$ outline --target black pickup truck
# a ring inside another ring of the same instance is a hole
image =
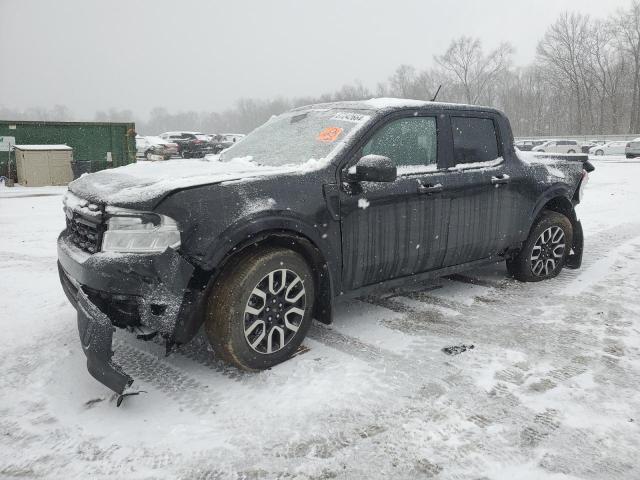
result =
[[[584,236],[574,208],[579,201],[591,166],[584,155],[540,155],[517,153],[508,119],[498,110],[483,107],[391,99],[309,105],[273,118],[217,158],[131,165],[84,176],[71,183],[63,205],[68,225],[58,238],[59,272],[64,291],[77,310],[79,332],[90,374],[117,393],[126,395],[133,380],[111,358],[114,327],[127,328],[145,339],[164,338],[168,352],[190,341],[202,326],[218,357],[245,370],[263,370],[289,358],[301,344],[313,319],[330,324],[334,297],[359,296],[374,290],[402,286],[504,260],[512,276],[525,282],[556,277],[564,267],[580,267]]]

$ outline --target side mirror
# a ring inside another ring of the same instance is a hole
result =
[[[397,169],[395,165],[389,158],[384,156],[371,154],[363,157],[354,166],[349,169],[348,180],[358,182],[362,181],[377,182],[392,182],[396,180],[397,176]]]

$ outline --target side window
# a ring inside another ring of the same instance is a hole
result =
[[[499,153],[496,133],[493,120],[486,118],[460,117],[451,117],[452,124],[455,164],[460,164],[482,162],[494,160],[499,157]]]
[[[437,164],[437,130],[435,117],[408,117],[392,121],[378,130],[362,149],[362,155],[376,154],[388,157],[395,163],[401,174],[403,166],[424,166]]]

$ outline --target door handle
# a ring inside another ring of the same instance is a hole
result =
[[[418,187],[418,193],[425,194],[429,194],[441,192],[445,189],[444,188],[442,184],[438,183],[439,184],[419,184]]]
[[[495,185],[506,184],[510,182],[510,177],[506,174],[502,174],[500,175],[491,177],[491,183]]]

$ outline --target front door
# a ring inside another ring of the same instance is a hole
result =
[[[395,181],[386,183],[371,182],[343,183],[341,194],[341,219],[343,254],[343,283],[348,290],[441,267],[446,249],[449,200],[441,194],[445,174],[438,170],[438,159],[440,152],[438,137],[438,118],[434,116],[416,116],[412,115],[391,119],[370,134],[347,167],[351,166],[362,156],[372,154],[383,155],[395,162],[399,174]]]

